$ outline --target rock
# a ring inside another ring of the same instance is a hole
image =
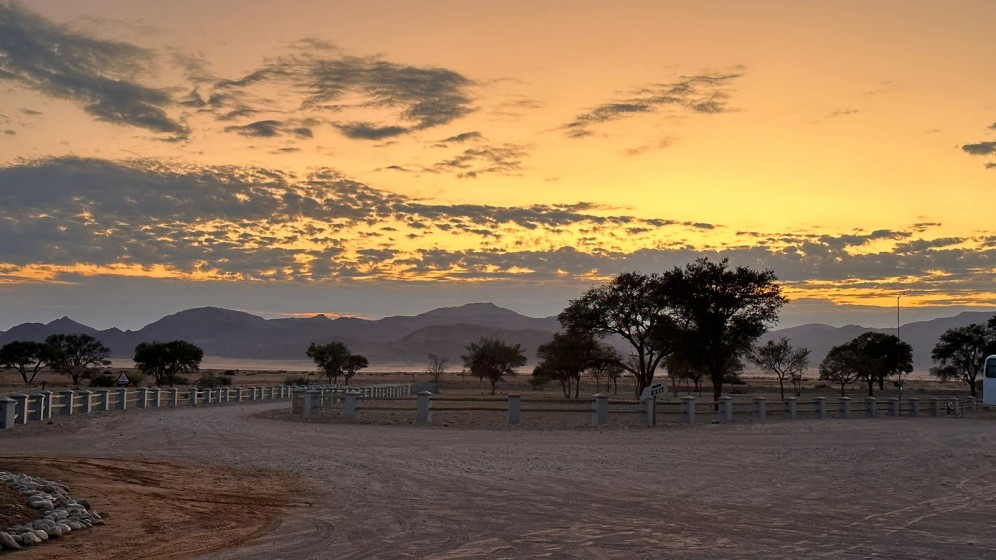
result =
[[[22,548],[13,538],[10,534],[0,531],[0,550],[21,550]]]
[[[30,533],[42,541],[48,541],[49,537],[48,533],[40,529],[33,529]]]

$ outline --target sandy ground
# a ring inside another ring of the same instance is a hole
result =
[[[76,496],[91,498],[97,510],[107,514],[109,524],[18,555],[25,560],[72,554],[74,558],[350,559],[367,558],[819,558],[995,558],[996,550],[996,417],[984,411],[975,418],[886,418],[657,427],[653,429],[491,430],[436,426],[364,425],[280,420],[282,403],[122,413],[18,428],[0,433],[0,469],[13,467],[70,484]]]

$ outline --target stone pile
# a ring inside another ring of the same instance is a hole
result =
[[[20,525],[0,529],[0,550],[17,550],[42,543],[52,538],[61,537],[71,532],[105,524],[100,516],[92,510],[88,500],[74,500],[69,493],[69,488],[61,484],[23,474],[0,471],[0,482],[27,496],[29,506],[42,512],[43,518]]]

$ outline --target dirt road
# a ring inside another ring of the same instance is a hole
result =
[[[17,556],[23,559],[50,557],[57,552],[70,552],[77,558],[132,558],[139,549],[144,558],[273,559],[456,558],[856,558],[996,558],[996,419],[890,418],[657,427],[653,429],[530,431],[299,423],[250,417],[261,411],[289,406],[277,404],[148,411],[107,416],[15,434],[19,429],[0,434],[0,462],[69,483],[80,496],[91,497],[99,512],[110,512],[108,525]]]

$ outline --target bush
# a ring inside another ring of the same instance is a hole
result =
[[[224,370],[221,375],[229,376],[233,376],[237,374],[239,370],[234,370],[228,369],[230,370]]]
[[[106,372],[96,376],[91,377],[89,385],[90,387],[105,388],[114,387],[116,384],[116,376],[114,376],[108,372]]]
[[[301,376],[289,376],[284,379],[284,385],[295,385],[304,386],[308,385],[309,381],[307,377]]]
[[[214,388],[218,387],[229,386],[233,383],[231,377],[220,376],[216,376],[212,373],[205,373],[195,384],[200,388]]]

